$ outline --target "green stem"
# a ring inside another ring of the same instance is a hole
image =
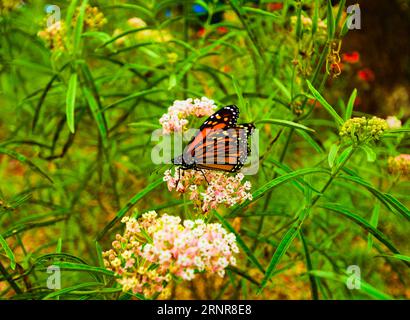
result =
[[[333,173],[331,175],[319,194],[314,197],[310,205],[312,207],[315,205],[320,198],[325,192],[331,184],[341,170],[344,166],[349,160],[355,151],[357,147],[353,147],[348,155],[338,167],[336,171]]]

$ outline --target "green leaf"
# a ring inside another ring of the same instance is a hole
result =
[[[94,274],[102,274],[108,276],[114,277],[115,276],[114,272],[105,268],[104,268],[77,263],[65,262],[53,261],[53,265],[57,266],[63,270],[68,270],[86,272]]]
[[[300,229],[299,233],[300,239],[302,243],[305,255],[306,260],[306,264],[308,272],[312,271],[313,269],[312,263],[310,255],[308,246],[301,230]],[[318,289],[317,280],[315,276],[309,273],[309,277],[311,290],[312,298],[314,300],[319,300],[319,296]]]
[[[298,235],[303,219],[298,219],[288,230],[285,234],[281,240],[274,253],[263,278],[259,289],[258,294],[260,294],[266,286],[272,275],[286,251],[287,251],[293,241],[294,238]],[[309,209],[304,209],[305,211]]]
[[[367,182],[361,178],[357,176],[347,175],[341,175],[340,177],[344,179],[352,181],[364,187],[380,200],[389,210],[395,209],[398,212],[405,218],[410,222],[410,210],[405,206],[398,200],[393,196],[389,194],[380,191]]]
[[[372,215],[370,221],[370,225],[375,228],[377,229],[378,222],[380,210],[380,202],[376,202],[376,203],[373,209]],[[373,238],[370,233],[369,235],[368,233],[368,250],[371,250],[373,243]]]
[[[264,119],[256,121],[255,120],[255,124],[262,124],[264,123],[275,124],[283,126],[301,130],[311,132],[315,132],[315,130],[298,123],[291,121],[279,119]]]
[[[373,298],[384,300],[393,300],[393,298],[387,294],[380,291],[362,280],[360,282],[360,288],[359,290]],[[346,284],[349,278],[348,276],[344,275],[340,275],[330,272],[323,271],[319,270],[315,270],[310,272],[311,274],[316,275],[315,276],[340,282],[344,284]]]
[[[314,10],[312,22],[312,35],[316,34],[318,23],[319,17],[318,19],[319,13],[319,6],[320,8],[319,0],[315,0],[314,6]]]
[[[9,246],[8,245],[6,241],[0,233],[0,244],[1,246],[4,250],[6,254],[10,261],[10,266],[12,270],[15,270],[16,264],[15,257],[13,252]]]
[[[336,166],[334,166],[332,171],[334,172],[337,171],[342,164],[345,163],[346,159],[351,156],[351,155],[353,148],[351,145],[344,150],[343,151],[336,159]]]
[[[300,130],[296,130],[295,132],[300,136],[315,150],[319,153],[323,153],[324,151],[323,147],[308,133],[304,131]]]
[[[394,129],[388,130],[388,133],[397,134],[406,133],[410,133],[410,128],[401,128],[397,129]]]
[[[236,240],[239,246],[245,253],[250,261],[263,273],[265,273],[264,269],[263,268],[250,249],[246,244],[245,242],[232,226],[229,224],[230,223],[215,211],[217,210],[213,210],[213,213],[225,228],[236,236]]]
[[[68,87],[66,99],[66,113],[67,123],[70,130],[73,134],[75,131],[74,114],[76,97],[77,83],[77,74],[75,73],[70,76]]]
[[[337,14],[335,21],[335,31],[338,28],[341,18],[342,17],[345,10],[345,6],[346,0],[342,0],[339,2],[339,6]]]
[[[327,22],[328,36],[328,40],[330,41],[334,39],[335,29],[335,24],[332,5],[331,0],[327,0]]]
[[[77,19],[74,31],[73,47],[73,51],[75,55],[79,52],[80,48],[82,31],[83,31],[84,21],[85,10],[88,3],[88,0],[83,0],[78,12]]]
[[[396,254],[400,254],[399,250],[397,249],[383,233],[368,223],[365,219],[358,215],[350,211],[343,206],[338,204],[327,203],[319,207],[330,210],[340,214],[348,218],[359,226],[363,229],[371,234],[387,247],[391,251]]]
[[[23,155],[12,150],[7,149],[2,147],[0,147],[0,154],[2,153],[7,155],[24,164],[30,167],[30,169],[39,174],[48,180],[53,184],[53,180],[41,169],[31,161]]]
[[[87,283],[82,283],[72,286],[58,290],[47,295],[42,299],[45,300],[46,300],[61,296],[69,293],[76,290],[84,288],[90,288],[96,287],[103,286],[103,284],[98,282],[85,282]]]
[[[289,90],[286,87],[278,78],[273,78],[273,81],[276,85],[282,92],[286,97],[288,101],[291,101],[291,94]]]
[[[314,96],[328,112],[334,119],[337,125],[342,125],[344,121],[343,120],[337,113],[335,110],[312,85],[309,80],[306,80],[308,86],[310,90]]]
[[[377,156],[375,152],[372,148],[367,145],[361,145],[360,148],[365,151],[367,157],[367,161],[372,162],[374,162],[376,160]]]
[[[333,168],[334,164],[335,161],[340,147],[340,145],[336,144],[332,144],[332,145],[329,151],[328,158],[328,163],[330,168]]]
[[[392,255],[380,255],[384,257],[392,258],[400,260],[407,262],[410,262],[410,257],[405,255],[399,254],[396,254]]]
[[[272,13],[261,9],[249,7],[242,7],[242,10],[247,13],[255,13],[253,14],[259,15],[270,18],[275,19],[280,19],[280,16],[277,14]]]
[[[83,93],[85,98],[97,124],[98,129],[103,140],[104,141],[106,141],[108,134],[108,130],[105,124],[102,113],[99,108],[98,102],[96,100],[94,96],[91,92],[87,87],[82,87]]]
[[[353,108],[354,108],[354,104],[357,94],[357,89],[354,89],[352,92],[352,93],[349,98],[349,100],[347,106],[345,117],[345,120],[349,120],[352,116]]]
[[[168,88],[166,89],[171,90],[177,85],[177,77],[175,73],[172,73],[169,77]]]

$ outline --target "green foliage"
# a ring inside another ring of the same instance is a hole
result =
[[[353,143],[339,137],[339,129],[355,115],[366,116],[354,105],[361,92],[346,85],[339,91],[328,80],[326,66],[331,46],[347,34],[344,0],[336,9],[330,0],[284,1],[281,10],[272,10],[264,0],[257,7],[246,1],[185,1],[181,0],[105,1],[56,1],[65,24],[64,49],[58,50],[37,34],[46,28],[45,1],[32,1],[0,18],[0,99],[0,299],[146,299],[141,294],[123,293],[114,273],[104,267],[102,251],[109,249],[116,233],[121,233],[121,219],[133,210],[136,217],[149,210],[190,218],[194,211],[193,201],[167,189],[163,179],[164,166],[152,163],[152,131],[161,127],[159,120],[175,100],[207,96],[219,106],[237,104],[241,112],[239,122],[253,122],[259,131],[259,172],[245,178],[252,183],[252,199],[228,208],[212,210],[205,218],[218,223],[235,234],[240,251],[237,267],[229,267],[223,286],[209,290],[209,298],[283,298],[281,288],[289,277],[298,290],[287,294],[287,298],[322,299],[405,298],[405,290],[393,290],[408,286],[410,201],[408,179],[390,173],[387,167],[388,157],[408,152],[409,122],[401,128],[385,131],[380,140]],[[363,269],[361,290],[346,290],[346,267],[357,264]],[[100,28],[91,28],[87,23],[87,3],[98,7],[108,21]],[[59,266],[63,270],[62,289],[54,290],[46,287],[49,265]],[[190,9],[198,3],[210,13],[199,17]],[[391,284],[388,270],[393,270],[398,280]],[[225,19],[214,22],[219,14],[225,14]],[[199,127],[199,121],[189,124]]]

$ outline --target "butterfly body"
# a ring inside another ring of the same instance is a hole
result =
[[[204,169],[209,170],[215,170],[229,172],[236,172],[240,170],[244,164],[250,151],[248,145],[248,138],[252,133],[255,128],[253,124],[236,124],[239,114],[239,110],[235,105],[230,105],[219,110],[209,117],[202,125],[197,133],[188,144],[181,155],[173,159],[173,163],[180,166],[181,169],[185,170],[189,169],[200,170]]]

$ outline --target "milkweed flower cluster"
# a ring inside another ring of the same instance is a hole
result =
[[[162,126],[164,134],[168,134],[174,132],[182,132],[186,127],[189,122],[187,118],[190,116],[199,117],[208,116],[214,113],[214,112],[217,107],[214,102],[214,101],[205,97],[200,98],[202,99],[194,99],[190,98],[186,100],[176,100],[173,105],[168,108],[168,112],[161,117],[159,121]]]
[[[165,292],[167,284],[174,278],[190,281],[195,278],[196,274],[204,272],[215,273],[223,277],[227,266],[237,264],[234,255],[239,252],[234,233],[229,233],[218,223],[206,223],[201,219],[181,221],[180,217],[164,214],[159,217],[154,210],[143,214],[141,218],[137,219],[133,217],[125,217],[121,220],[126,226],[123,235],[116,234],[116,239],[112,244],[113,248],[103,253],[104,263],[107,268],[115,272],[124,291],[131,291],[149,297]]]
[[[353,143],[363,143],[375,140],[379,140],[383,135],[384,131],[388,129],[388,125],[386,120],[376,117],[369,119],[362,117],[356,117],[346,121],[342,126],[339,133],[341,137],[351,138]]]
[[[64,21],[56,21],[55,23],[51,24],[43,30],[39,31],[37,35],[46,43],[47,47],[54,51],[64,51],[65,49],[65,43],[64,45],[66,34],[66,29]]]
[[[395,157],[390,157],[388,160],[388,169],[390,173],[396,174],[404,176],[410,176],[410,154],[401,154]]]
[[[56,51],[64,51],[66,48],[65,43],[67,34],[65,22],[63,20],[59,20],[49,25],[44,29],[38,32],[38,36],[42,39],[51,50]],[[96,7],[92,7],[88,4],[85,9],[84,20],[84,29],[93,31],[101,28],[107,21],[102,12]],[[73,16],[72,23],[73,27],[77,22],[80,8],[78,6],[75,15]]]
[[[233,176],[224,172],[208,170],[196,171],[198,170],[184,170],[178,167],[172,175],[172,170],[167,170],[164,174],[164,181],[166,181],[169,190],[175,190],[180,193],[187,193],[189,197],[204,213],[208,212],[212,209],[216,209],[220,205],[224,205],[227,207],[231,207],[237,204],[241,204],[246,200],[252,200],[252,194],[250,193],[251,185],[249,181],[243,182],[244,176],[241,172]]]
[[[104,15],[100,10],[98,7],[92,7],[91,5],[87,4],[85,9],[84,18],[84,29],[89,30],[98,30],[102,28],[107,22],[107,20]],[[77,7],[75,16],[73,17],[72,22],[73,25],[76,25],[77,21],[80,11],[80,7]]]
[[[402,122],[395,116],[388,116],[386,120],[387,124],[389,129],[400,129],[402,126]]]

